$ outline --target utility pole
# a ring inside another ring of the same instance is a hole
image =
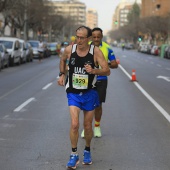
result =
[[[50,43],[52,40],[52,26],[50,22],[49,27],[49,34],[48,34],[49,36],[48,39]]]
[[[62,35],[62,41],[65,41],[65,26],[63,26],[63,28],[62,32],[63,30]]]
[[[27,14],[28,0],[26,0],[24,1],[25,5],[24,16],[24,39],[26,42],[28,38],[27,35],[27,18],[28,20]]]

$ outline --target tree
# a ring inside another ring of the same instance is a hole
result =
[[[132,7],[132,9],[127,16],[128,23],[131,24],[137,21],[138,19],[139,21],[140,15],[140,9],[139,5],[135,2]]]
[[[71,38],[69,37],[72,36],[72,30],[75,30],[75,21],[76,17],[71,17],[68,13],[68,17],[64,17],[53,12],[53,8],[46,5],[47,0],[0,0],[0,11],[4,17],[4,25],[1,31],[3,35],[4,30],[7,25],[11,28],[12,32],[12,36],[16,36],[16,30],[18,30],[18,32],[24,32],[26,34],[24,29],[26,24],[28,29],[26,30],[31,29],[35,34],[35,39],[37,36],[37,31],[41,34],[52,34],[56,36],[64,34],[67,38]],[[61,40],[61,35],[60,38]]]
[[[6,5],[7,1],[3,0],[1,0],[0,3],[0,11],[1,13],[4,9]]]
[[[118,30],[114,31],[110,31],[109,34],[110,38],[118,41],[122,39],[129,41],[132,41],[137,44],[139,36],[141,36],[144,41],[146,40],[152,44],[157,42],[161,42],[165,43],[169,40],[167,39],[170,38],[168,32],[170,33],[170,13],[165,17],[155,16],[144,18],[139,18],[139,9],[136,4],[134,4],[131,12],[129,13],[128,18],[129,24],[123,27],[120,27]]]
[[[8,25],[10,27],[12,27],[12,23],[13,23],[12,19],[13,13],[12,14],[12,9],[15,9],[17,5],[20,0],[14,0],[16,1],[10,0],[1,0],[0,3],[0,11],[2,14],[4,18],[2,30],[1,31],[2,35],[3,35],[5,27]]]

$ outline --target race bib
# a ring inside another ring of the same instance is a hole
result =
[[[78,74],[73,73],[72,82],[73,80],[72,84],[73,82],[73,88],[78,89],[87,89],[88,87],[88,75]]]

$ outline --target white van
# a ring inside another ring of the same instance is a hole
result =
[[[18,38],[10,37],[0,37],[0,43],[4,44],[4,45],[6,48],[9,54],[9,55],[10,66],[14,66],[12,65],[16,64],[20,65],[21,61],[21,52],[19,40]]]
[[[26,42],[24,40],[20,39],[19,40],[20,44],[21,56],[21,63],[26,63],[27,60],[26,55],[26,49],[27,51],[26,46]]]

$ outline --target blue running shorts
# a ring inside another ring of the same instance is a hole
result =
[[[78,94],[74,93],[67,93],[68,103],[69,106],[76,106],[82,110],[88,111],[92,111],[93,110],[100,105],[99,98],[97,91],[93,89],[90,89],[90,90],[84,93],[82,93],[82,92]]]

